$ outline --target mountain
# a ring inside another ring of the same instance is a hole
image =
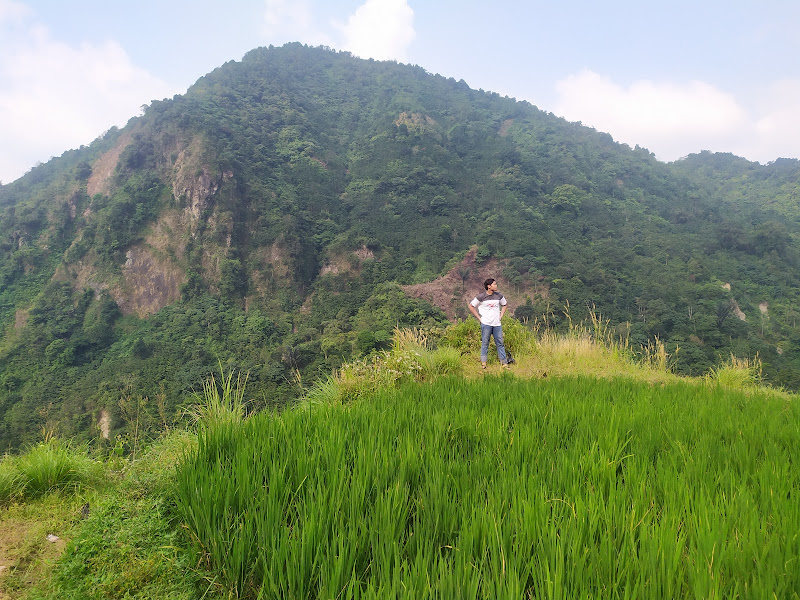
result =
[[[779,160],[764,166],[729,155],[703,153],[666,165],[645,149],[617,143],[610,136],[519,102],[408,65],[353,58],[351,54],[291,44],[278,48],[259,48],[203,77],[182,96],[152,103],[140,117],[0,188],[0,319],[5,330],[0,345],[0,446],[15,448],[47,431],[111,441],[134,428],[166,426],[178,418],[205,375],[233,369],[247,374],[252,409],[284,406],[306,385],[353,357],[386,347],[394,327],[436,327],[467,316],[465,305],[485,276],[498,277],[517,317],[560,329],[597,311],[636,350],[657,337],[676,355],[678,372],[699,375],[731,355],[761,357],[766,380],[796,391],[800,385],[800,349],[798,345],[798,160]]]

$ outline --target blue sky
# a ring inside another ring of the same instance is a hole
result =
[[[182,93],[200,76],[256,47],[295,41],[350,51],[359,56],[417,64],[434,73],[465,80],[471,86],[525,100],[546,111],[606,131],[619,141],[648,148],[662,161],[671,161],[700,150],[730,152],[763,164],[781,157],[800,158],[800,2],[793,0],[592,1],[452,0],[141,0],[131,3],[114,0],[0,0],[0,181],[11,182],[39,162],[91,141],[113,125],[122,126],[148,102]]]

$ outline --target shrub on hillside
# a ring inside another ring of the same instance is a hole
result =
[[[75,446],[54,438],[48,439],[30,448],[20,456],[6,456],[0,464],[0,502],[7,502],[15,500],[36,498],[52,491],[72,492],[84,486],[95,484],[102,479],[104,471],[103,465],[89,457],[84,446]]]
[[[471,318],[464,321],[457,322],[446,329],[439,340],[440,346],[446,346],[457,350],[463,355],[479,354],[481,343],[481,334],[480,323],[475,319]],[[505,318],[502,323],[504,342],[507,350],[514,356],[528,356],[534,353],[536,346],[536,332],[526,326],[518,320],[513,318]],[[490,343],[489,357],[496,356],[493,339]]]
[[[393,335],[392,349],[373,354],[360,360],[345,364],[336,372],[324,380],[318,382],[305,393],[305,401],[313,403],[336,403],[347,402],[371,395],[382,389],[394,387],[405,381],[427,381],[441,375],[458,374],[462,371],[461,353],[452,348],[444,346],[433,349],[434,343],[426,332],[416,329],[403,329],[395,328]]]
[[[762,363],[758,355],[753,359],[743,358],[739,358],[731,354],[730,359],[721,364],[716,368],[712,368],[706,375],[706,381],[710,383],[715,383],[727,387],[737,389],[744,389],[752,387],[758,387],[762,382]]]

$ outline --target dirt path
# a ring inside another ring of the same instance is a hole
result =
[[[49,573],[52,563],[63,553],[67,542],[61,538],[48,540],[48,525],[41,515],[29,512],[21,507],[12,506],[8,508],[0,508],[0,600],[11,600],[19,597],[21,589],[28,590]]]
[[[12,597],[10,588],[5,584],[10,583],[10,578],[18,564],[17,555],[21,546],[23,546],[29,534],[29,525],[11,520],[0,518],[0,600],[10,600]]]

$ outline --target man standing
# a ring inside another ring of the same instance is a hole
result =
[[[508,368],[508,362],[503,340],[501,321],[507,309],[507,302],[503,295],[497,291],[498,286],[494,278],[487,278],[484,283],[485,292],[477,295],[468,305],[470,311],[481,323],[481,360],[482,368],[486,370],[490,335],[493,336],[502,368]]]

